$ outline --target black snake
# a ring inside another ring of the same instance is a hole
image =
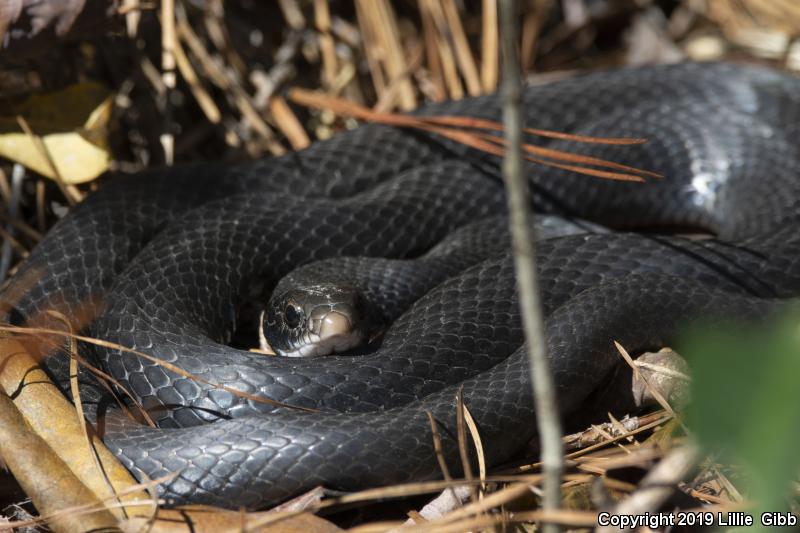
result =
[[[479,427],[490,466],[508,459],[535,435],[534,412],[509,252],[500,250],[474,263],[424,296],[389,328],[376,352],[312,359],[271,358],[227,346],[241,301],[265,298],[278,280],[300,265],[337,256],[369,256],[394,259],[422,256],[459,227],[505,211],[498,159],[427,134],[375,124],[365,125],[285,157],[242,164],[193,165],[113,178],[60,221],[33,251],[3,295],[15,306],[8,319],[40,324],[47,309],[59,309],[96,336],[166,360],[207,381],[318,412],[304,412],[252,401],[176,374],[134,354],[95,348],[94,361],[129,390],[160,424],[158,430],[111,421],[105,426],[107,444],[134,473],[154,478],[177,471],[178,475],[160,487],[169,500],[261,508],[320,484],[344,490],[439,476],[427,412],[438,422],[446,457],[457,472],[455,393],[462,386],[464,400]],[[681,324],[712,315],[736,316],[800,291],[800,241],[797,219],[800,179],[800,81],[763,68],[717,64],[684,64],[598,72],[527,89],[524,98],[526,125],[588,135],[648,137],[645,146],[576,145],[558,140],[547,143],[664,174],[646,184],[611,182],[533,165],[527,168],[536,210],[585,218],[619,230],[646,228],[647,234],[619,233],[567,236],[539,245],[539,266],[549,352],[563,414],[574,413],[618,362],[612,339],[635,351],[666,344]],[[498,97],[490,96],[427,106],[424,113],[500,118]],[[676,227],[716,234],[716,239],[692,240],[662,234]],[[65,358],[50,357],[46,365],[55,378],[65,376]],[[84,386],[103,412],[113,404]]]

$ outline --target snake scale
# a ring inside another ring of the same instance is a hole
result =
[[[252,508],[269,506],[320,484],[343,491],[439,476],[428,414],[439,424],[444,456],[457,473],[455,394],[459,389],[481,432],[486,460],[492,466],[509,459],[535,436],[534,412],[510,252],[502,250],[467,267],[422,297],[388,329],[376,352],[314,359],[272,358],[226,346],[235,324],[232,315],[245,297],[265,297],[280,279],[304,263],[342,256],[412,258],[423,255],[460,227],[504,212],[506,206],[497,158],[421,132],[370,123],[286,156],[241,164],[191,165],[114,177],[61,220],[34,249],[2,296],[15,306],[7,318],[15,323],[46,324],[48,308],[59,310],[92,335],[168,361],[206,381],[315,411],[307,412],[262,403],[183,377],[135,354],[95,346],[92,361],[111,375],[151,412],[158,429],[108,419],[104,437],[110,448],[138,477],[178,473],[159,488],[170,503],[193,502]],[[642,184],[605,181],[551,168],[528,165],[532,204],[538,212],[580,217],[614,228],[617,232],[567,236],[541,242],[538,255],[547,342],[562,414],[575,413],[618,363],[612,339],[635,352],[669,343],[681,326],[712,316],[741,316],[800,293],[800,237],[797,223],[800,177],[800,80],[761,67],[692,63],[595,72],[529,88],[524,93],[525,122],[529,126],[586,135],[649,138],[642,146],[578,145],[562,140],[541,141],[550,147],[573,150],[660,173],[665,177]],[[416,112],[499,119],[499,97],[492,95],[427,106]],[[87,381],[84,389],[101,414],[116,412],[113,403]],[[47,370],[59,381],[66,375],[65,357],[48,357]],[[677,227],[715,235],[700,241],[665,234]]]

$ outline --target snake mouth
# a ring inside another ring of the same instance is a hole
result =
[[[324,356],[348,351],[361,345],[367,340],[366,335],[348,306],[339,306],[334,310],[327,306],[321,306],[312,311],[300,334],[287,345],[273,348],[267,340],[265,333],[265,324],[262,317],[259,327],[259,336],[262,350],[274,353],[283,357],[294,357],[299,358]]]
[[[300,345],[293,349],[282,351],[281,355],[287,357],[318,357],[347,351],[362,344],[364,340],[364,336],[348,315],[337,311],[330,311],[311,320]]]
[[[296,350],[297,354],[288,356],[303,357],[322,356],[345,351],[362,344],[363,336],[360,330],[354,322],[352,310],[347,309],[343,310],[327,310],[323,314],[313,313],[308,325],[305,345]]]

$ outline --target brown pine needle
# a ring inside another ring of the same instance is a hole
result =
[[[586,136],[533,128],[523,128],[524,132],[532,135],[536,135],[549,138],[593,144],[624,145],[633,145],[644,144],[648,140],[641,138],[626,138],[604,137]],[[424,121],[437,124],[502,132],[503,128],[502,124],[490,120],[472,117],[447,115],[441,115],[439,116],[433,116],[419,117]]]
[[[435,126],[422,125],[417,128],[433,132],[479,150],[502,157],[505,152],[504,148],[493,141],[489,142],[471,133],[458,130],[451,130]],[[524,155],[527,161],[543,165],[601,178],[619,181],[640,182],[645,181],[642,177],[624,173],[607,171],[569,164],[565,164],[538,158],[528,155]]]
[[[328,109],[339,115],[343,115],[366,121],[401,127],[409,127],[437,134],[483,152],[502,157],[505,152],[502,139],[489,135],[463,130],[464,127],[494,131],[502,131],[502,124],[487,120],[464,117],[443,116],[437,117],[423,117],[374,111],[345,100],[318,92],[295,88],[289,92],[289,97],[294,103],[307,107]],[[619,181],[638,182],[646,181],[640,176],[661,177],[655,173],[592,157],[526,144],[524,149],[529,153],[536,153],[542,156],[567,162],[561,163],[526,155],[526,159],[531,162],[595,177]],[[572,140],[578,142],[617,144],[625,145],[643,143],[643,139],[632,139],[585,137],[543,130],[527,129],[526,131],[555,138]],[[626,171],[621,173],[582,166],[569,163],[589,164]]]
[[[639,174],[655,178],[663,178],[661,174],[636,168],[631,166],[589,156],[567,152],[525,143],[522,146],[525,151],[545,157],[579,164],[600,166],[620,170],[634,174]],[[481,134],[480,137],[496,144],[504,146],[506,142],[503,138],[487,134]]]

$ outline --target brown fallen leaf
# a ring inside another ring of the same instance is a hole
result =
[[[0,390],[13,397],[15,406],[20,410],[30,428],[71,470],[80,481],[93,492],[98,500],[113,501],[115,495],[107,485],[106,476],[116,492],[121,493],[137,485],[136,481],[98,438],[93,439],[94,450],[103,466],[105,477],[98,469],[89,451],[76,411],[41,369],[22,344],[13,339],[0,339]],[[119,497],[122,501],[149,500],[150,496],[143,490]],[[147,516],[152,515],[152,505],[143,505],[126,509],[129,514],[143,514]],[[9,443],[12,450],[20,448],[17,444]],[[123,518],[123,514],[117,509],[118,517]],[[11,457],[5,456],[6,460],[11,464]],[[35,494],[28,492],[29,496],[35,499]]]
[[[56,532],[65,532],[99,530],[106,530],[116,526],[117,520],[105,507],[93,492],[82,483],[47,443],[35,433],[11,400],[4,392],[0,392],[0,453],[22,488],[30,496],[39,513],[52,516],[47,525]],[[91,508],[96,510],[89,513],[59,512],[71,508]]]
[[[80,83],[55,92],[33,95],[8,107],[9,111],[0,114],[0,156],[7,158],[51,179],[58,179],[67,184],[85,183],[92,180],[108,169],[111,158],[106,135],[106,129],[112,109],[112,99],[107,88],[95,83]],[[29,127],[33,135],[27,134],[20,125],[21,121]]]

